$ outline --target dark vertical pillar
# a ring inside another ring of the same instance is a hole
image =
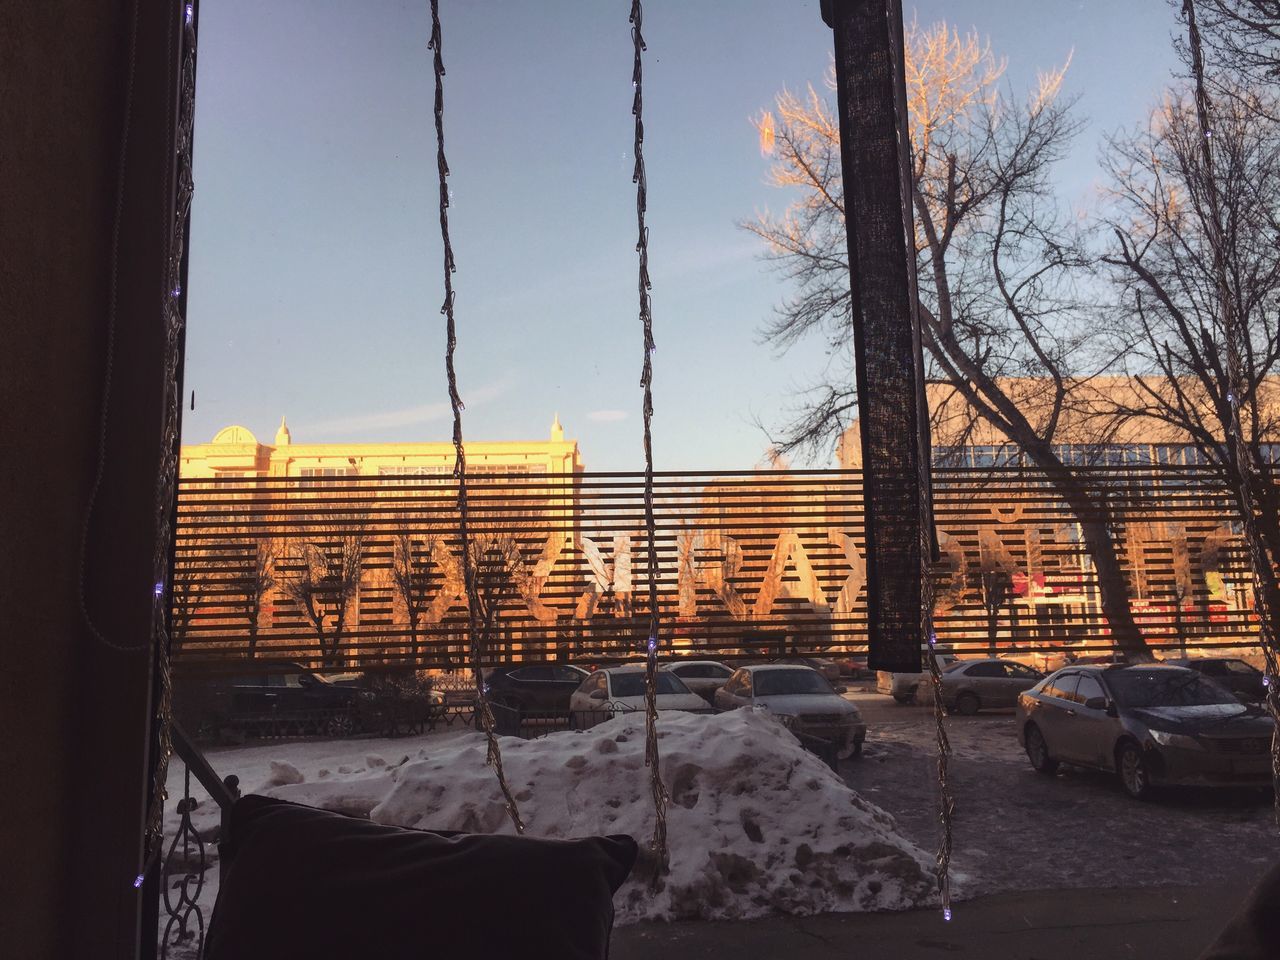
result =
[[[0,149],[0,423],[5,469],[0,472],[0,594],[5,615],[0,676],[0,766],[7,776],[0,844],[1,953],[6,956],[136,958],[142,938],[143,893],[132,884],[140,865],[149,766],[151,667],[149,650],[162,389],[164,265],[172,203],[173,116],[177,89],[175,43],[183,10],[178,0],[127,0],[99,4],[52,0],[5,9],[0,67],[0,122],[6,149]],[[139,650],[118,654],[92,637],[81,617],[80,535],[98,460],[114,240],[118,227],[119,262],[113,372],[103,463],[83,577],[87,605],[104,635]],[[116,206],[130,68],[133,82],[123,200]]]
[[[917,312],[911,212],[901,10],[898,0],[822,0],[823,19],[833,29],[857,384],[862,451],[870,656],[872,670],[917,671],[921,663],[923,562],[933,540],[928,469],[928,417],[923,394],[923,373]]]

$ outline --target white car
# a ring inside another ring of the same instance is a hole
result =
[[[839,759],[861,755],[867,728],[856,706],[841,696],[821,674],[807,666],[776,664],[761,664],[740,668],[716,695],[716,705],[725,711],[743,707],[762,707],[770,711],[796,733],[835,743]]]
[[[708,660],[682,660],[666,665],[663,669],[678,676],[691,691],[697,694],[710,704],[714,702],[714,695],[734,673],[734,669],[718,661]]]
[[[878,693],[890,695],[900,704],[908,704],[916,699],[917,689],[925,678],[925,672],[901,673],[893,673],[885,671],[878,671],[876,689]],[[958,657],[947,653],[940,653],[935,655],[939,670],[944,670],[951,664],[957,662]]]
[[[571,696],[569,706],[572,726],[576,729],[584,729],[624,713],[645,710],[645,667],[641,664],[597,670],[588,677]],[[706,701],[688,688],[679,677],[669,671],[658,670],[656,676],[656,706],[659,711],[676,710],[703,713],[711,712]]]

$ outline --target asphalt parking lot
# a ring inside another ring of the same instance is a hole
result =
[[[953,867],[962,897],[1036,889],[1220,884],[1234,888],[1249,885],[1280,858],[1280,832],[1275,823],[1270,793],[1253,789],[1170,788],[1151,801],[1134,801],[1123,794],[1112,776],[1064,767],[1051,778],[1033,771],[1017,743],[1012,711],[945,719],[952,744],[951,780],[955,802]],[[893,815],[909,838],[927,849],[936,849],[940,837],[934,717],[929,707],[899,705],[889,698],[852,685],[848,697],[859,706],[870,729],[863,759],[843,762],[839,771],[850,786]]]

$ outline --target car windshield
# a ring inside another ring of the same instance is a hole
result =
[[[1137,708],[1171,706],[1188,706],[1237,703],[1236,698],[1227,690],[1195,671],[1186,669],[1126,669],[1107,673],[1106,680],[1120,706]]]
[[[753,685],[755,696],[768,696],[802,694],[817,694],[834,695],[834,690],[824,677],[812,670],[771,670],[754,672]]]
[[[642,671],[622,673],[614,673],[611,678],[613,696],[619,698],[644,696],[644,683],[645,675]],[[689,692],[686,686],[674,675],[665,671],[659,671],[656,676],[656,689],[658,694],[680,694]]]

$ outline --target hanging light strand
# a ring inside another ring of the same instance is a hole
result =
[[[645,220],[647,205],[647,185],[643,153],[643,52],[646,48],[642,33],[643,12],[640,0],[633,0],[629,18],[634,50],[633,78],[634,154],[633,182],[636,188],[639,317],[643,330],[643,364],[640,384],[643,390],[643,438],[645,461],[644,504],[647,543],[647,569],[649,621],[645,678],[646,740],[645,760],[650,772],[651,794],[655,812],[655,823],[651,846],[656,859],[655,880],[666,871],[668,860],[666,811],[668,795],[660,774],[656,698],[657,653],[661,628],[658,602],[656,528],[654,509],[652,435],[652,357],[655,347],[653,335],[648,262],[648,232]]]
[[[167,798],[168,763],[172,754],[173,697],[169,621],[171,610],[169,585],[173,568],[173,528],[176,511],[176,488],[180,454],[181,387],[179,374],[185,330],[184,300],[181,296],[190,209],[194,191],[192,160],[195,84],[196,29],[193,7],[183,3],[178,121],[175,131],[174,212],[171,222],[162,308],[165,338],[164,352],[161,451],[154,502],[155,524],[151,633],[154,640],[157,693],[155,711],[157,756],[144,840],[147,867],[163,853],[163,809]]]
[[[918,417],[926,418],[917,438],[917,488],[919,492],[920,568],[920,635],[927,639],[926,657],[932,701],[937,753],[936,768],[941,835],[936,860],[936,873],[944,921],[952,919],[950,872],[953,844],[954,801],[949,774],[951,748],[946,727],[946,714],[933,618],[935,593],[938,571],[933,564],[934,524],[931,494],[930,444],[926,442],[928,409],[923,391],[918,391]],[[899,187],[902,212],[901,223],[907,259],[908,282],[912,299],[910,317],[914,329],[919,331],[916,267],[914,259],[914,237],[909,122],[906,112],[905,64],[898,59],[904,55],[901,0],[885,0],[886,26],[889,33],[895,91],[894,116],[900,152]]]
[[[487,761],[494,769],[504,800],[505,808],[517,834],[524,834],[524,824],[515,799],[505,777],[500,746],[495,731],[494,718],[481,668],[482,647],[487,644],[491,618],[487,617],[484,629],[479,622],[480,606],[468,527],[469,518],[466,479],[466,463],[462,427],[463,402],[458,391],[454,360],[456,347],[455,296],[452,279],[456,266],[449,230],[448,210],[450,193],[447,181],[449,170],[445,153],[443,123],[443,79],[445,72],[443,63],[438,0],[431,0],[432,28],[428,48],[434,52],[434,72],[435,80],[434,113],[437,143],[437,163],[439,179],[439,217],[443,247],[443,266],[445,297],[440,313],[446,317],[447,344],[445,362],[453,420],[453,436],[462,569],[468,607],[469,664],[475,685],[477,717],[485,733],[487,745]]]
[[[1224,239],[1212,144],[1211,106],[1205,83],[1202,47],[1193,0],[1184,0],[1182,13],[1187,22],[1197,121],[1200,132],[1200,151],[1203,168],[1204,192],[1208,210],[1209,236],[1225,345],[1227,381],[1223,389],[1229,435],[1226,439],[1237,479],[1235,494],[1249,556],[1255,604],[1259,622],[1266,671],[1264,676],[1267,707],[1278,725],[1272,736],[1271,758],[1276,820],[1280,825],[1280,658],[1277,650],[1275,615],[1267,585],[1275,566],[1265,554],[1257,524],[1257,497],[1251,478],[1252,453],[1243,433],[1239,402],[1251,385],[1244,380],[1241,357],[1248,351],[1244,326],[1232,298],[1228,267],[1229,258]],[[1208,331],[1201,331],[1207,341]]]

